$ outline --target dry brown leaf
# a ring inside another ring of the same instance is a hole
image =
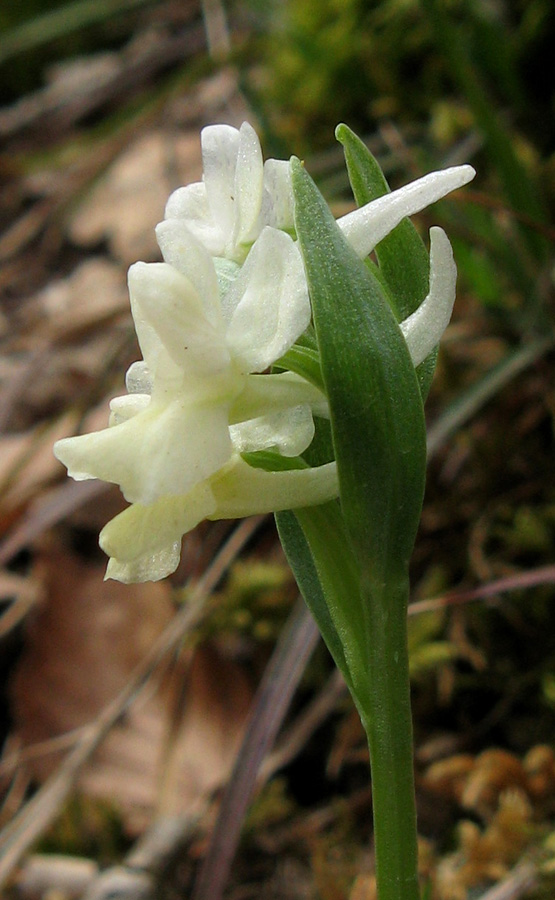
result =
[[[36,315],[41,318],[40,337],[51,341],[71,336],[104,323],[109,319],[121,313],[129,313],[129,301],[125,274],[122,267],[101,258],[92,258],[82,263],[66,278],[53,281],[27,304],[28,315]]]
[[[164,583],[127,586],[103,579],[103,570],[55,550],[40,560],[36,575],[42,579],[46,596],[29,631],[26,648],[12,684],[17,733],[24,747],[73,730],[90,722],[127,682],[134,668],[173,615],[169,585]],[[251,698],[251,691],[244,674],[235,664],[221,658],[214,650],[199,649],[187,677],[185,689],[179,684],[184,701],[175,720],[175,688],[165,679],[162,685],[153,683],[143,692],[82,773],[79,787],[88,795],[108,799],[120,809],[127,829],[134,833],[143,829],[156,810],[182,813],[201,801],[225,780],[233,761]],[[31,776],[43,780],[60,761],[52,754],[28,761]],[[167,738],[172,729],[176,730],[170,745]],[[163,801],[159,789],[164,782]]]
[[[26,744],[45,740],[88,723],[124,686],[129,674],[171,618],[172,610],[168,586],[164,584],[148,584],[127,587],[112,581],[103,582],[104,570],[100,566],[88,564],[59,550],[54,549],[40,557],[35,570],[35,578],[43,584],[44,598],[28,631],[25,651],[13,684],[15,704],[20,734]],[[36,774],[42,778],[50,772],[56,761],[46,759],[37,763]]]
[[[183,797],[189,797],[192,803],[213,792],[226,780],[237,753],[252,699],[252,688],[239,666],[221,655],[213,646],[205,645],[195,653],[187,680],[187,688],[180,706],[173,713],[175,732],[170,743],[164,770],[159,801],[159,814],[172,816],[183,811]]]
[[[76,243],[87,246],[108,238],[112,252],[117,258],[128,264],[140,259],[146,260],[159,258],[160,254],[155,240],[154,227],[162,218],[166,201],[171,191],[180,185],[199,180],[201,169],[199,134],[197,129],[178,135],[158,131],[140,137],[113,164],[106,175],[81,205],[69,224],[70,236]]]

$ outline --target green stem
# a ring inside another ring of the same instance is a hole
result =
[[[417,834],[414,783],[412,727],[407,638],[408,581],[404,580],[393,590],[366,584],[362,588],[362,599],[366,617],[368,641],[366,685],[357,685],[359,709],[368,739],[371,763],[377,888],[379,900],[419,900],[417,868]]]

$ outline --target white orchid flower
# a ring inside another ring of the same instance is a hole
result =
[[[198,484],[186,495],[164,497],[149,506],[134,504],[110,521],[101,532],[99,542],[105,553],[110,556],[106,576],[127,583],[159,580],[174,572],[179,562],[182,536],[205,519],[235,518],[319,504],[338,496],[337,468],[334,462],[318,467],[271,472],[251,467],[238,454],[234,454],[228,463],[212,477]]]
[[[263,163],[260,142],[252,127],[244,122],[239,130],[227,125],[208,126],[201,133],[203,168],[203,182],[180,188],[171,195],[165,211],[165,219],[157,228],[158,240],[165,260],[178,267],[187,258],[183,251],[191,234],[201,241],[212,256],[241,262],[264,227],[269,225],[290,233],[294,231],[294,206],[288,162],[270,159]],[[380,241],[405,218],[418,212],[469,182],[475,175],[475,170],[468,164],[431,173],[338,219],[338,225],[349,243],[361,259],[367,257]],[[433,228],[430,233],[430,292],[417,311],[400,325],[415,366],[424,360],[437,344],[450,319],[455,298],[456,270],[449,240],[441,229]]]
[[[311,442],[314,431],[312,409],[325,413],[325,398],[319,390],[292,373],[258,375],[286,352],[309,324],[310,308],[300,255],[292,239],[285,233],[267,227],[261,234],[246,263],[219,284],[216,269],[206,250],[190,236],[186,248],[187,265],[181,272],[166,263],[136,263],[129,271],[131,306],[144,362],[132,364],[127,376],[128,395],[112,400],[111,426],[96,433],[67,438],[55,443],[55,453],[75,480],[97,478],[118,484],[128,502],[149,506],[164,498],[186,495],[225,466],[238,446],[241,452],[273,448],[285,456],[301,454]]]

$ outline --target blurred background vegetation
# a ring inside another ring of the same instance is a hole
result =
[[[479,173],[471,186],[418,218],[422,231],[436,222],[446,227],[455,249],[460,282],[455,316],[445,338],[429,403],[430,469],[427,496],[414,561],[414,600],[440,598],[428,614],[411,617],[417,759],[424,787],[442,798],[441,823],[434,823],[423,798],[422,830],[432,836],[436,854],[451,854],[451,877],[435,887],[439,900],[463,900],[507,872],[527,848],[548,871],[552,866],[549,836],[555,825],[555,759],[547,750],[555,743],[555,570],[554,381],[555,9],[551,0],[241,0],[221,6],[216,0],[79,0],[73,3],[11,0],[0,7],[0,240],[2,309],[0,413],[7,437],[43,431],[67,412],[82,417],[106,396],[120,391],[121,363],[130,355],[130,325],[101,317],[48,340],[48,351],[61,357],[68,345],[109,324],[116,341],[85,375],[73,357],[60,369],[46,368],[53,387],[35,398],[21,381],[19,393],[10,388],[12,372],[45,345],[44,313],[36,313],[36,296],[94,255],[118,262],[122,274],[134,257],[114,248],[107,229],[83,244],[70,224],[76,210],[139,137],[162,130],[194,129],[225,118],[237,125],[245,114],[257,123],[267,156],[301,155],[338,213],[352,204],[340,150],[332,138],[336,124],[343,120],[367,141],[394,187],[435,168],[470,161]],[[250,854],[256,859],[259,897],[267,870],[260,861],[271,845],[292,852],[276,824],[296,823],[314,805],[361,788],[362,737],[347,706],[339,705],[278,781],[261,794],[251,820],[272,834],[257,844],[250,824],[236,880],[248,879]],[[267,531],[252,551],[257,590],[249,589],[249,565],[229,580],[210,623],[196,639],[219,639],[239,658],[246,654],[249,677],[256,681],[289,608],[293,592],[275,575],[275,538]],[[330,849],[341,831],[362,847],[365,829],[354,832],[356,801],[345,820],[338,814],[324,838],[311,834],[308,870],[323,900],[372,898],[370,882],[355,876],[360,860],[335,859]],[[61,482],[57,468],[34,482],[33,491],[2,510],[1,523],[6,542],[44,490]],[[18,713],[12,710],[11,677],[26,639],[24,616],[5,646],[5,732],[8,737]],[[57,525],[56,539],[95,559],[96,519]],[[20,540],[6,570],[24,576],[35,571],[37,544]],[[314,659],[305,678],[302,698],[319,692],[328,670],[325,654]],[[222,535],[205,534],[188,557],[193,575]],[[9,495],[33,451],[28,446],[3,477],[2,490]],[[493,748],[507,754],[488,769],[475,762]],[[234,84],[219,105],[220,75],[228,73]],[[472,827],[455,835],[462,808],[469,810]],[[471,779],[470,770],[483,780],[487,801]],[[530,786],[540,766],[544,787]],[[184,572],[171,602],[180,602]],[[294,887],[283,897],[311,896]],[[509,798],[524,789],[525,806]],[[89,837],[76,849],[89,853]],[[118,203],[108,213],[117,222]],[[269,571],[259,568],[269,554]]]

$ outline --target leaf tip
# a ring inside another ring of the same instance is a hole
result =
[[[351,129],[344,123],[339,123],[335,130],[335,136],[337,141],[343,144],[348,138],[352,133]]]

